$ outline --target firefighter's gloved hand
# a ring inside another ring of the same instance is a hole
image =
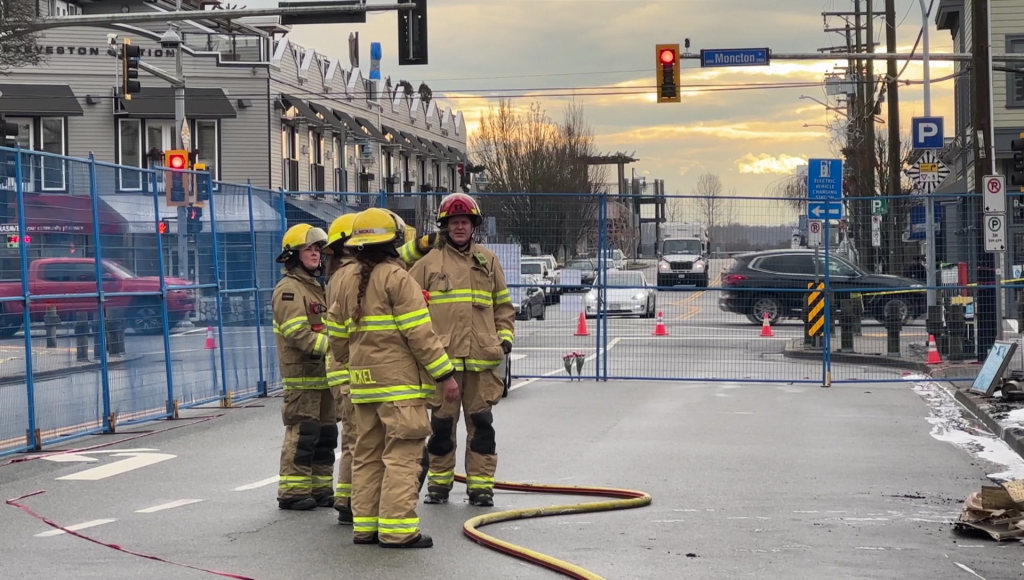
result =
[[[506,355],[510,353],[512,349],[512,343],[506,340],[502,342],[502,347],[503,351]]]
[[[419,237],[416,243],[416,247],[419,252],[424,255],[430,252],[434,247],[436,245],[438,236],[440,232],[435,232],[433,233]]]

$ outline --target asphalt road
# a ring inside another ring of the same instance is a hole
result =
[[[702,578],[976,579],[958,563],[987,579],[1016,577],[1021,569],[1020,546],[955,536],[949,526],[963,499],[997,469],[930,435],[929,406],[906,382],[833,387],[621,381],[602,382],[545,379],[519,382],[495,410],[500,456],[498,479],[640,489],[653,494],[653,505],[641,509],[498,524],[485,530],[493,535],[573,562],[609,579]],[[281,433],[278,397],[196,425],[189,420],[148,424],[136,430],[153,434],[59,462],[43,459],[0,467],[0,486],[6,499],[41,490],[46,491],[22,503],[61,526],[88,525],[78,533],[147,555],[264,580],[308,577],[545,579],[558,576],[480,547],[461,536],[462,522],[481,511],[463,502],[464,487],[457,485],[450,506],[421,506],[424,530],[435,537],[435,549],[397,553],[351,544],[350,530],[336,525],[332,509],[300,514],[278,511],[273,497]],[[199,579],[207,574],[133,556],[65,534],[10,506],[0,506],[0,578]],[[573,498],[499,492],[496,509],[570,503]],[[108,452],[133,448],[153,463],[118,474],[115,462],[141,460]],[[76,442],[76,447],[115,442],[131,432]],[[190,416],[222,414],[220,409],[190,411]]]

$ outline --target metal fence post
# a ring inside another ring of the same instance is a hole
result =
[[[257,389],[258,396],[267,397],[267,387],[264,375],[263,362],[262,329],[261,321],[262,313],[260,294],[261,290],[259,281],[258,268],[257,238],[254,225],[253,206],[253,198],[251,178],[247,182],[247,197],[248,203],[252,261],[251,271],[253,275],[254,302],[256,329],[257,351],[259,374]]]
[[[153,198],[154,215],[156,223],[154,225],[158,232],[156,236],[161,304],[161,312],[163,328],[162,336],[165,355],[165,368],[167,388],[167,399],[166,410],[169,417],[177,418],[177,403],[173,383],[172,353],[169,339],[170,329],[166,300],[167,288],[165,272],[165,265],[162,247],[162,237],[159,233],[159,224],[161,220],[158,190],[158,176],[156,172],[150,172],[151,192]]]
[[[214,272],[216,283],[216,295],[218,337],[220,348],[222,391],[223,398],[222,405],[226,407],[231,407],[231,395],[227,389],[227,381],[225,348],[223,326],[223,316],[221,278],[219,266],[220,258],[216,224],[216,213],[214,197],[212,187],[212,179],[206,179],[205,183],[206,193],[210,208],[210,216],[211,232],[214,260]]]
[[[96,175],[96,163],[94,155],[91,151],[89,157],[89,177],[94,240],[95,247],[94,260],[97,289],[98,315],[98,341],[100,341],[101,357],[101,372],[104,432],[113,432],[116,427],[116,420],[112,415],[109,383],[105,304],[105,297],[102,282],[103,276],[99,210],[99,196]]]
[[[832,289],[830,281],[830,219],[826,216],[824,223],[824,243],[825,249],[824,254],[825,258],[824,271],[825,292],[824,297],[825,304],[824,311],[825,318],[823,344],[823,387],[831,387],[831,341],[833,333],[832,323]]]
[[[597,309],[595,319],[596,338],[595,351],[595,380],[602,380],[602,364],[604,359],[602,349],[602,333],[607,322],[605,315],[607,294],[606,290],[607,280],[606,262],[602,260],[606,250],[605,230],[606,226],[606,198],[603,194],[598,196],[597,226],[597,239],[598,273],[596,282],[597,288]]]
[[[22,179],[22,154],[19,146],[15,152],[15,164],[16,198],[18,218],[19,252],[22,286],[24,335],[26,375],[26,393],[28,421],[28,430],[26,434],[26,443],[36,450],[40,450],[42,446],[42,440],[41,433],[37,426],[35,403],[32,340],[31,331],[31,297],[28,273],[28,266],[27,245],[21,242],[26,234],[24,193]]]
[[[598,377],[603,380],[607,381],[609,375],[608,366],[609,354],[608,349],[609,320],[607,316],[607,287],[608,283],[607,276],[607,268],[605,268],[604,274],[603,291],[604,298],[601,302],[604,311],[603,316],[603,321],[600,327],[599,334],[602,346],[599,351],[599,355],[601,362],[601,372]],[[607,192],[602,192],[600,198],[600,204],[602,209],[600,221],[600,229],[603,240],[604,252],[609,255],[611,251],[610,246],[608,215],[608,197]]]

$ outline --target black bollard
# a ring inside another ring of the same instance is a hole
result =
[[[89,358],[88,354],[89,348],[89,329],[88,314],[84,312],[78,312],[76,315],[76,321],[74,333],[76,341],[77,361],[82,362],[88,362]]]
[[[841,300],[839,317],[840,322],[841,345],[840,352],[854,353],[854,327],[856,319],[854,314],[855,310],[854,305],[855,300],[849,299]]]
[[[903,325],[903,317],[898,304],[893,302],[886,303],[884,314],[887,333],[887,354],[890,356],[901,356],[901,344],[900,335]]]
[[[947,312],[948,359],[952,361],[960,361],[964,360],[964,343],[966,339],[966,323],[964,306],[960,304],[949,304]]]
[[[46,333],[46,348],[57,348],[57,328],[60,323],[60,319],[57,313],[56,306],[48,306],[44,318],[44,322]]]
[[[100,327],[100,322],[98,312],[92,314],[93,338],[93,358],[98,361],[101,361],[103,357],[103,352],[100,334],[104,329]]]
[[[109,355],[119,355],[123,354],[125,349],[123,337],[123,325],[122,320],[115,316],[106,320],[107,340],[107,350]]]

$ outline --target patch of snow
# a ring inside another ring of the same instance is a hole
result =
[[[1011,411],[1008,415],[1007,420],[1011,422],[1024,422],[1024,409],[1018,409]]]
[[[921,375],[906,375],[905,379],[914,381],[913,390],[927,402],[931,410],[931,415],[927,420],[932,426],[931,434],[935,439],[952,444],[965,450],[973,456],[991,463],[1005,467],[1004,471],[987,474],[994,481],[1001,482],[1024,479],[1024,460],[1003,441],[966,418],[962,408],[950,394],[938,384]]]

